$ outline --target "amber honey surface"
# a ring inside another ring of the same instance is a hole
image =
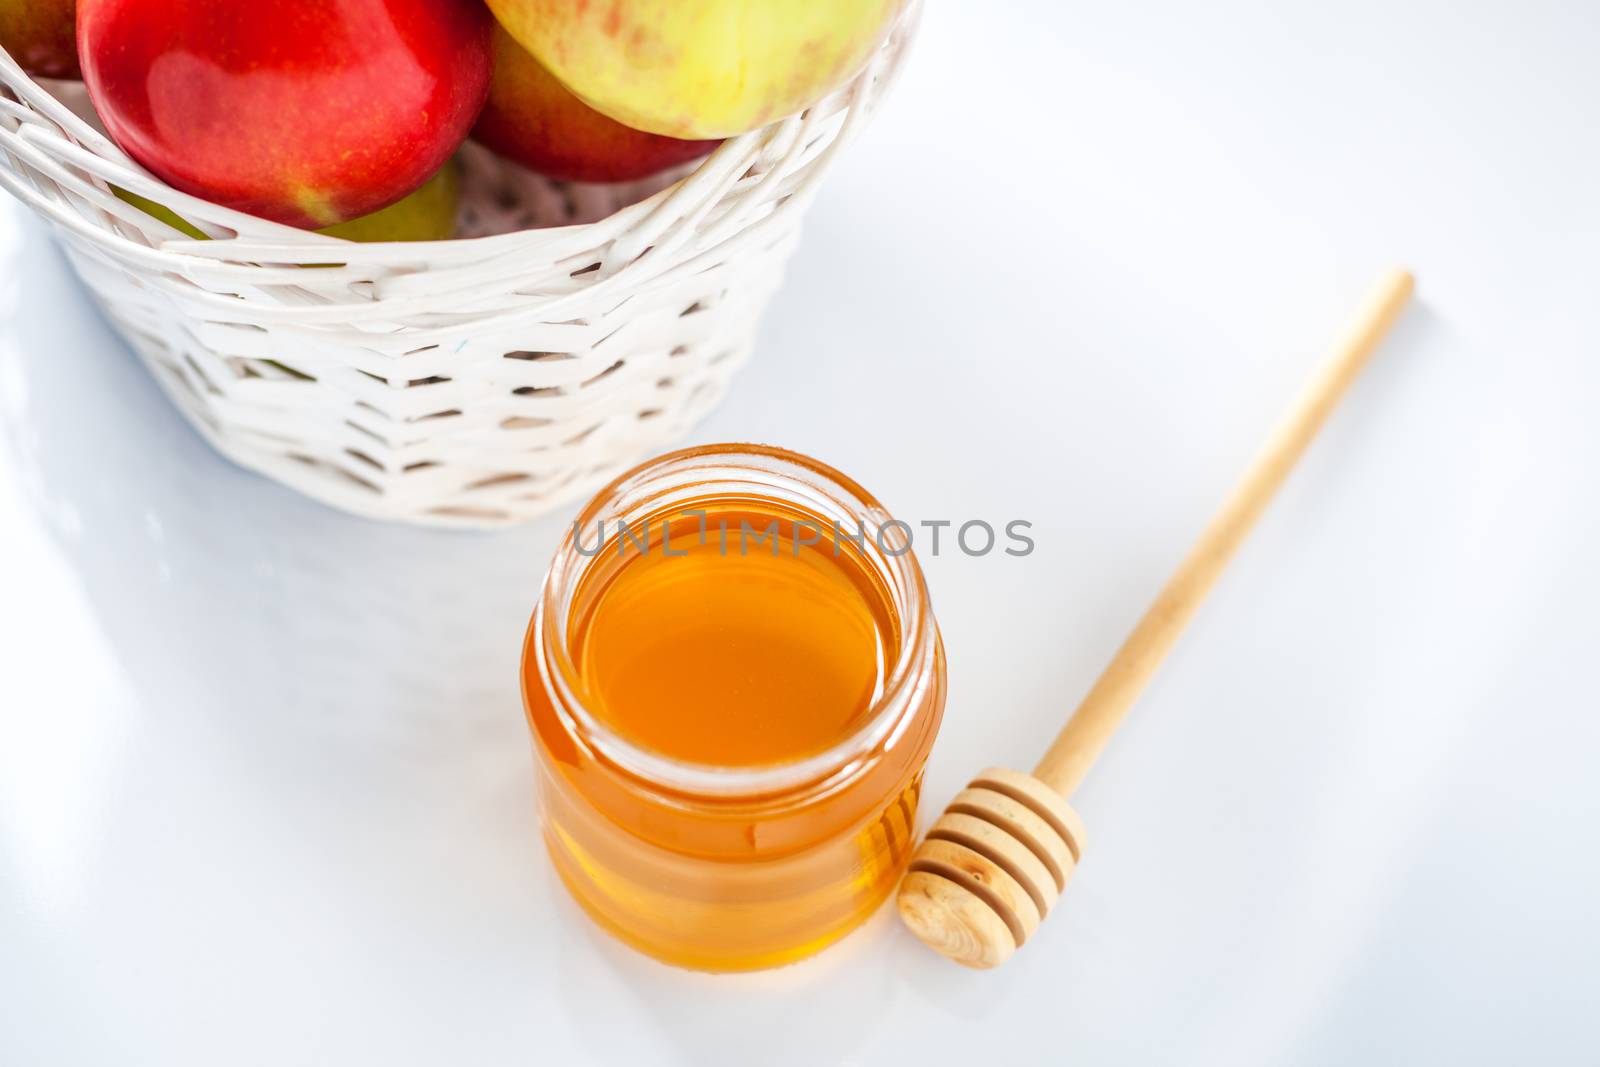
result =
[[[635,540],[620,538],[592,566],[577,594],[568,645],[597,717],[633,744],[687,762],[723,766],[754,766],[814,756],[852,732],[881,692],[883,671],[899,654],[893,617],[881,589],[851,541],[834,535],[832,525],[792,512],[713,504],[700,514],[667,516]]]
[[[546,839],[558,873],[585,911],[623,940],[667,962],[710,970],[751,969],[803,958],[846,933],[873,912],[893,888],[912,850],[921,774],[944,705],[943,662],[935,628],[921,638],[926,676],[894,734],[862,748],[863,724],[881,709],[886,681],[908,638],[891,589],[854,544],[808,513],[775,501],[712,497],[678,505],[625,535],[588,536],[562,631],[530,629],[524,688],[539,760]],[[538,640],[558,644],[570,661],[570,686],[595,730],[637,751],[702,768],[746,769],[758,777],[813,757],[849,769],[824,781],[730,795],[706,795],[671,779],[649,780],[609,759],[594,739],[575,737],[536,661]]]

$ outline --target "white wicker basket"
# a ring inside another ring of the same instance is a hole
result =
[[[881,99],[901,61],[918,15],[914,4],[873,62],[853,83],[803,114],[729,141],[670,186],[584,186],[549,182],[476,147],[463,146],[461,239],[427,243],[355,244],[266,222],[175,191],[139,168],[97,129],[78,86],[35,84],[0,50],[0,184],[54,223],[77,272],[188,419],[224,455],[330,504],[366,516],[438,525],[493,526],[529,518],[583,493],[682,434],[713,405],[751,346],[758,320],[797,241],[800,219],[830,160]],[[112,183],[169,207],[216,239],[192,240],[110,194]]]

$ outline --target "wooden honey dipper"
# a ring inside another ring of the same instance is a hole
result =
[[[914,856],[898,892],[898,909],[907,926],[926,944],[960,964],[987,969],[1003,963],[1032,935],[1054,906],[1081,857],[1085,838],[1082,820],[1065,799],[1075,791],[1250,529],[1406,304],[1415,283],[1408,272],[1393,269],[1381,281],[1354,323],[1302,394],[1031,773],[1000,769],[983,770],[949,805]]]

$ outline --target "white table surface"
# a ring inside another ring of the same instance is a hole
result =
[[[587,924],[556,883],[541,851],[515,665],[523,623],[566,514],[502,535],[430,533],[346,518],[226,463],[190,431],[87,302],[43,228],[7,199],[0,215],[0,271],[13,297],[0,334],[0,1064],[1029,1063],[1059,1046],[1077,1063],[1596,1063],[1600,948],[1600,687],[1596,681],[1600,563],[1600,152],[1600,16],[1582,3],[936,3],[899,94],[831,179],[752,363],[695,440],[761,439],[812,452],[853,473],[907,519],[1030,519],[1039,546],[1030,558],[924,558],[950,654],[951,703],[927,783],[935,807],[983,764],[1025,765],[1090,681],[1381,266],[1404,261],[1421,276],[1421,301],[1347,400],[1079,796],[1091,848],[1060,912],[1004,971],[973,975],[931,957],[884,912],[834,950],[779,972],[722,978],[674,971],[628,952]]]

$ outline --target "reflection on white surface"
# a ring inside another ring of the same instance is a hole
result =
[[[0,744],[0,821],[20,904],[43,922],[59,921],[64,911],[83,904],[84,865],[91,853],[94,809],[103,803],[105,757],[118,729],[117,709],[102,698],[117,689],[115,663],[106,656],[91,613],[64,562],[50,555],[39,531],[17,521],[11,512],[23,506],[21,479],[30,477],[27,468],[0,466],[0,513],[14,536],[3,541],[14,566],[25,559],[52,570],[48,584],[62,595],[34,600],[19,612],[17,601],[27,591],[15,574],[5,583],[12,608],[0,615],[0,646],[11,651],[2,661],[9,696],[4,742]],[[0,425],[7,428],[18,451],[33,446],[24,416],[28,404],[20,354],[9,332],[0,333]],[[0,273],[0,321],[10,321],[19,305],[19,272],[10,268],[21,263],[26,246],[19,232],[0,229],[0,261],[9,268]],[[71,673],[63,675],[50,662],[16,653],[30,645],[30,629],[37,624],[64,635],[82,653]],[[42,698],[31,708],[15,698],[30,693]],[[74,515],[60,516],[58,524],[71,529]]]
[[[91,611],[67,567],[51,555],[38,535],[9,522],[17,537],[5,542],[14,563],[25,558],[51,570],[46,581],[60,595],[5,612],[0,619],[0,641],[11,653],[4,658],[4,682],[10,697],[37,695],[31,706],[9,702],[4,742],[0,747],[0,819],[21,905],[47,923],[61,918],[63,910],[84,904],[84,865],[93,851],[94,811],[105,803],[105,761],[119,734],[121,709],[104,697],[122,689],[115,662],[106,654]],[[62,673],[54,662],[18,653],[29,647],[35,626],[59,635],[77,652],[71,673]],[[7,426],[18,426],[16,399],[21,395],[16,353],[0,346],[0,419]],[[0,475],[0,509],[8,510],[21,502],[9,470]],[[9,597],[22,596],[21,583],[12,580]]]
[[[1025,560],[924,559],[950,658],[951,702],[926,788],[936,804],[987,763],[1024,766],[1086,687],[1378,267],[1402,258],[1418,270],[1424,298],[1331,423],[1077,799],[1090,827],[1087,860],[1038,941],[993,975],[944,967],[883,916],[815,961],[769,974],[719,978],[667,970],[618,947],[583,920],[548,872],[539,848],[515,665],[527,609],[564,517],[496,536],[421,532],[345,518],[217,459],[184,424],[88,305],[40,228],[0,203],[1,278],[17,290],[0,332],[0,1064],[419,1063],[1038,1063],[1057,1047],[1080,1063],[1595,1063],[1600,954],[1595,605],[1600,602],[1600,421],[1597,143],[1580,132],[1596,98],[1600,24],[1573,6],[1353,2],[1272,9],[1224,0],[1211,6],[936,5],[898,95],[830,180],[752,362],[699,439],[770,440],[833,461],[907,517],[1029,517],[1040,548]]]

